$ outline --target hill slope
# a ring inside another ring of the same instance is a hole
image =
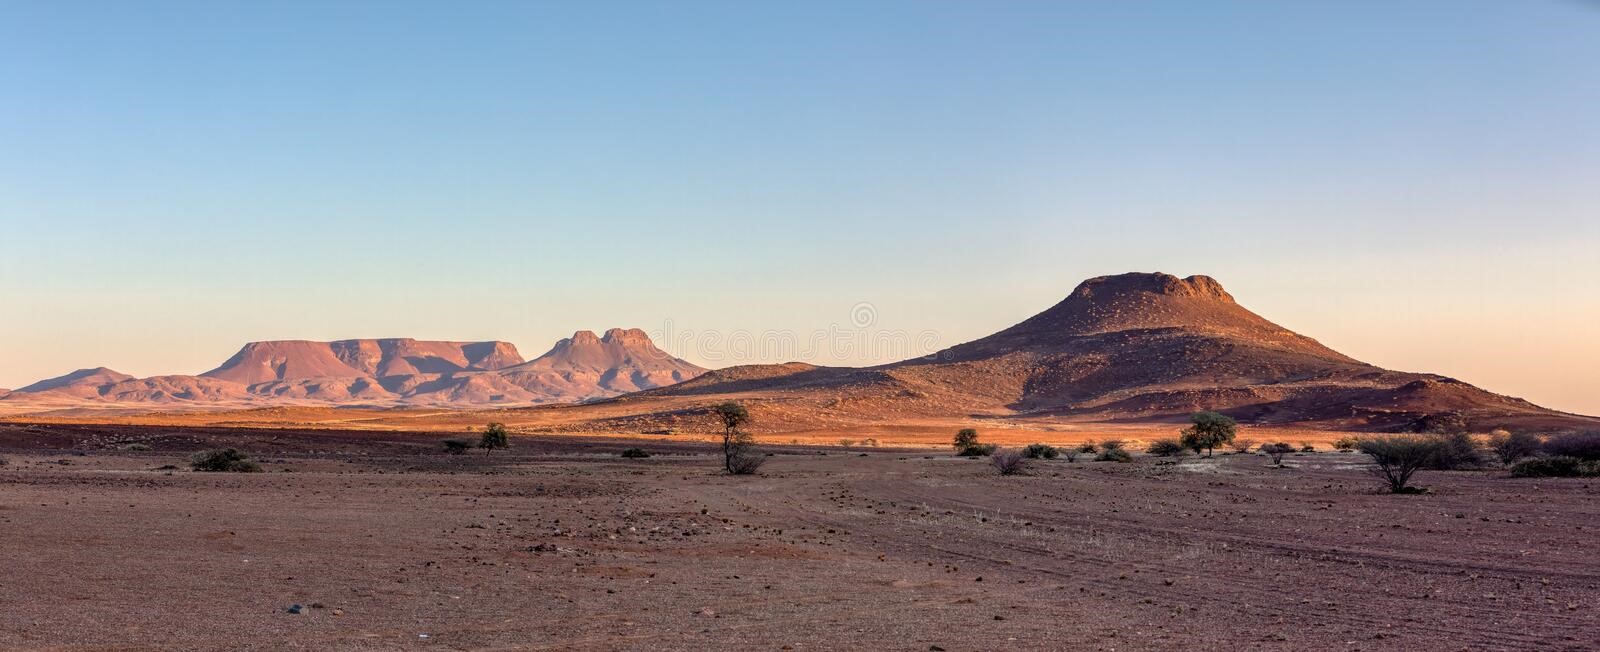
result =
[[[1598,426],[1600,421],[1550,410],[1441,376],[1390,371],[1350,358],[1269,321],[1239,305],[1215,280],[1204,276],[1180,278],[1164,274],[1132,273],[1086,280],[1060,303],[1014,326],[922,358],[865,369],[764,365],[714,372],[692,382],[642,394],[637,400],[669,397],[752,398],[793,418],[809,409],[831,420],[958,416],[1109,421],[1178,420],[1199,409],[1217,409],[1253,423],[1316,424],[1370,430],[1414,430],[1458,423],[1539,427]]]

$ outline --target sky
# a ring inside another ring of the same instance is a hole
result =
[[[513,341],[530,359],[576,329],[645,328],[670,351],[710,367],[798,358],[825,365],[885,362],[983,336],[1051,306],[1085,278],[1134,270],[1215,276],[1244,306],[1351,356],[1389,368],[1440,373],[1561,410],[1600,412],[1600,3],[1573,0],[1296,2],[327,3],[0,2],[0,388],[101,364],[134,375],[205,372],[250,340],[376,337]],[[866,345],[790,348],[736,343],[826,332],[865,334]]]

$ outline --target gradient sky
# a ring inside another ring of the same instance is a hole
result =
[[[1357,358],[1394,369],[1437,372],[1560,409],[1600,415],[1600,5],[1568,0],[1405,2],[1189,2],[421,3],[7,2],[0,5],[0,387],[14,387],[80,367],[103,365],[137,375],[201,372],[223,361],[246,340],[376,337],[513,340],[530,358],[573,330],[628,326],[675,333],[667,348],[712,367],[764,358],[681,343],[679,334],[817,330],[850,325],[852,307],[866,301],[877,314],[868,331],[930,331],[939,347],[983,336],[1052,305],[1085,277],[1136,270],[1216,276],[1246,307]],[[893,354],[817,352],[813,363],[885,362]]]

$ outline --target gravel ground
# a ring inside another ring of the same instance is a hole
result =
[[[699,443],[518,436],[510,450],[451,457],[436,450],[438,435],[54,426],[0,431],[0,648],[80,650],[594,649],[992,650],[997,649],[1194,650],[1591,650],[1600,636],[1600,484],[1590,480],[1517,480],[1495,471],[1420,474],[1429,495],[1384,496],[1353,454],[1292,455],[1282,470],[1248,454],[1170,463],[1037,462],[1024,477],[998,477],[986,463],[932,451],[778,447],[758,477],[721,476],[713,449]],[[259,474],[208,474],[166,469],[197,449],[223,445],[244,448],[267,469]],[[615,452],[634,444],[658,453],[647,460],[621,460]]]

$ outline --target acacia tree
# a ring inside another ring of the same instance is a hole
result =
[[[1261,445],[1259,450],[1268,456],[1276,467],[1282,467],[1282,460],[1284,456],[1294,451],[1294,447],[1286,443],[1279,442],[1275,443]]]
[[[1356,445],[1359,451],[1371,457],[1375,463],[1374,474],[1385,480],[1391,493],[1421,493],[1416,489],[1408,486],[1409,480],[1415,472],[1432,464],[1445,445],[1438,439],[1432,437],[1404,435],[1363,439]]]
[[[953,440],[953,448],[959,452],[968,450],[978,445],[978,433],[976,429],[970,428],[963,428],[958,431]]]
[[[1237,429],[1235,420],[1222,414],[1211,411],[1202,411],[1191,416],[1191,427],[1182,430],[1180,444],[1197,452],[1205,451],[1205,457],[1210,457],[1217,446],[1226,444],[1234,439]]]
[[[486,454],[490,453],[497,448],[505,448],[509,446],[508,435],[508,430],[504,424],[500,423],[490,423],[485,428],[480,438],[478,446],[486,450]]]
[[[747,410],[737,401],[728,401],[714,407],[713,411],[721,421],[724,427],[722,444],[725,470],[731,474],[739,475],[755,473],[765,459],[753,449],[754,439],[750,434],[742,431],[740,427],[750,422],[751,418]]]

